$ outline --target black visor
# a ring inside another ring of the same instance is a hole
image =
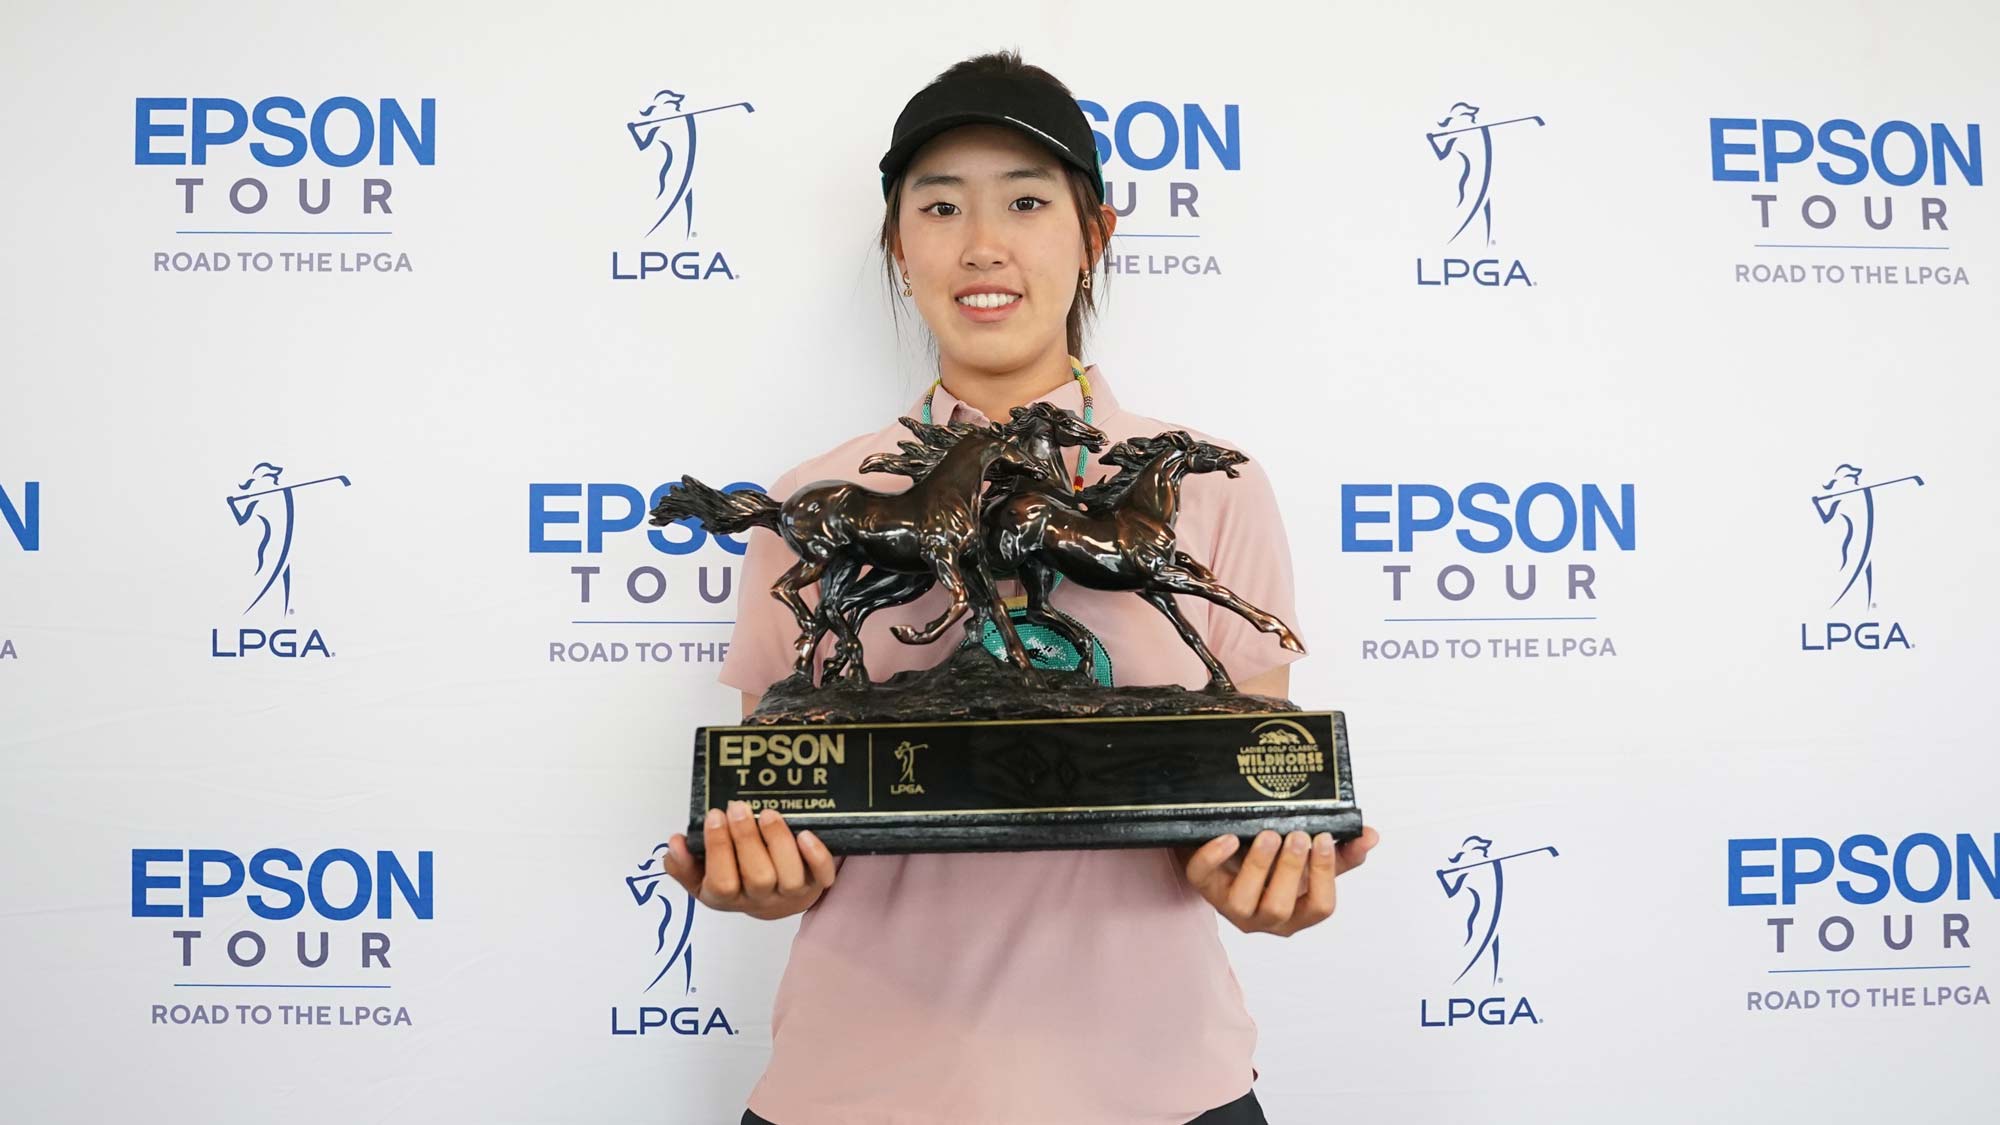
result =
[[[948,129],[965,124],[987,123],[1013,127],[1039,141],[1064,163],[1085,173],[1102,203],[1105,191],[1093,133],[1075,100],[1045,82],[1025,77],[970,76],[941,80],[923,89],[909,101],[895,123],[890,147],[879,163],[885,199],[918,150],[927,142]]]

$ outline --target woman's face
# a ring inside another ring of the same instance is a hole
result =
[[[1054,155],[1018,131],[1001,126],[969,125],[946,131],[921,149],[906,170],[898,220],[898,258],[912,288],[912,298],[949,361],[983,371],[1011,371],[1044,360],[1051,348],[1066,354],[1066,318],[1089,260],[1067,178]]]

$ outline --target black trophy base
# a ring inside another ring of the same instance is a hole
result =
[[[1344,716],[1336,711],[1265,710],[1251,713],[1072,717],[911,722],[752,723],[702,728],[696,738],[689,844],[700,852],[704,814],[735,800],[781,812],[793,830],[811,829],[835,855],[858,854],[1196,846],[1225,833],[1248,838],[1265,829],[1352,838],[1362,831],[1362,816],[1353,799]]]

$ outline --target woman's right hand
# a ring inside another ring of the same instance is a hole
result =
[[[837,869],[835,858],[810,830],[794,835],[779,812],[768,808],[754,818],[745,802],[731,801],[727,811],[709,809],[704,825],[705,860],[692,854],[684,835],[677,833],[670,838],[665,866],[668,873],[703,904],[715,910],[738,912],[762,919],[780,918],[804,912],[833,884]]]

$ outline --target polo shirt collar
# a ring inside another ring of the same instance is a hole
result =
[[[959,400],[944,385],[938,384],[932,402],[934,424],[944,424],[954,421],[980,421],[985,417],[975,408]],[[1101,428],[1106,419],[1116,413],[1118,405],[1107,380],[1098,364],[1086,366],[1085,374],[1091,385],[1093,424]],[[1080,383],[1073,378],[1033,401],[1052,403],[1081,417],[1083,412],[1083,397]],[[922,419],[923,399],[920,395],[908,409],[907,416]]]

